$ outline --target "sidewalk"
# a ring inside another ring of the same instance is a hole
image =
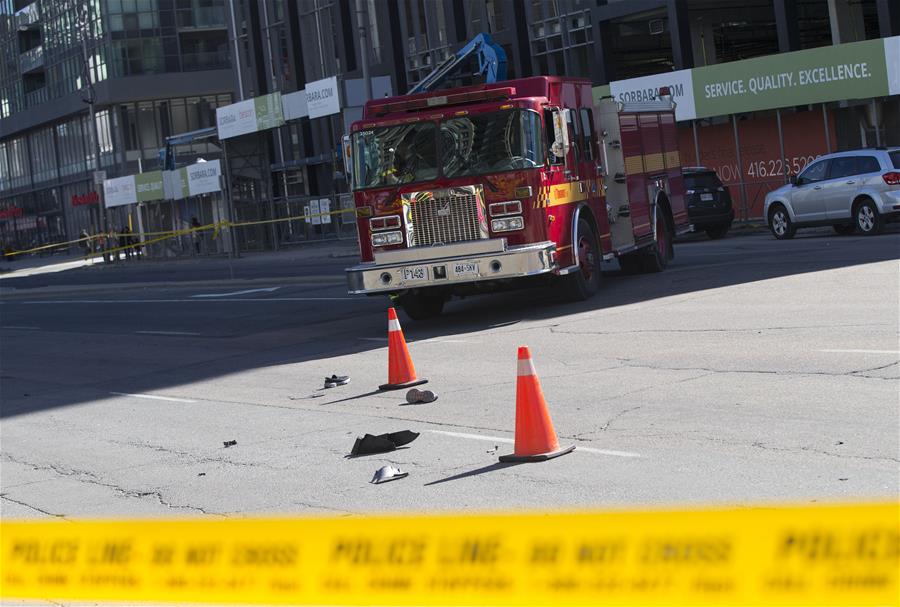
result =
[[[359,255],[356,239],[309,243],[284,248],[278,251],[246,252],[233,259],[223,255],[152,259],[122,260],[105,264],[101,255],[86,259],[77,255],[58,255],[50,257],[31,256],[10,261],[3,259],[0,263],[0,281],[80,269],[92,272],[103,272],[113,282],[124,273],[137,273],[189,270],[214,272],[231,268],[249,269],[255,266],[269,266],[275,264],[302,266],[315,259],[347,259],[347,265],[351,265]]]

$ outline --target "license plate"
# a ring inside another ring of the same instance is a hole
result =
[[[472,262],[458,262],[453,265],[453,271],[454,275],[458,276],[463,275],[479,275],[479,267],[478,263]]]
[[[714,197],[713,194],[709,193],[705,193],[700,196],[701,201],[712,201]]]
[[[428,268],[425,266],[418,266],[416,267],[406,267],[401,270],[403,280],[406,281],[427,280],[428,276]]]

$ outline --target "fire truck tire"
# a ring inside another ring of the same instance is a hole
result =
[[[602,257],[600,253],[598,242],[594,231],[588,221],[580,218],[577,225],[577,232],[574,242],[574,252],[579,264],[579,269],[565,276],[567,299],[573,301],[582,301],[590,298],[599,290],[602,281],[601,264]]]
[[[657,215],[656,220],[657,224],[656,229],[656,242],[644,251],[642,268],[644,272],[651,273],[655,273],[663,271],[666,267],[670,258],[672,257],[672,234],[665,214],[661,210]]]
[[[407,316],[413,320],[423,320],[441,316],[446,299],[443,295],[433,295],[420,292],[409,292],[399,297],[398,302],[402,307]]]

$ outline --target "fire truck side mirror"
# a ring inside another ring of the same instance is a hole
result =
[[[353,185],[353,165],[351,140],[349,135],[343,135],[341,139],[342,152],[344,168],[344,172],[347,178],[348,186],[349,184],[352,190]]]
[[[554,134],[554,140],[551,146],[551,152],[558,157],[563,158],[568,154],[571,144],[568,136],[567,117],[568,109],[562,108],[557,108],[552,111],[552,115]]]

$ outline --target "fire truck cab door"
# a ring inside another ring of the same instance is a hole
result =
[[[617,103],[610,98],[602,98],[597,105],[600,133],[600,150],[602,167],[603,187],[609,223],[612,250],[616,252],[632,248],[635,242],[629,203],[624,155],[621,142],[621,134]]]
[[[549,133],[550,145],[550,173],[557,173],[554,183],[578,180],[578,165],[576,161],[575,141],[571,119],[571,111],[565,108],[553,107],[548,112],[550,119],[551,129]]]

